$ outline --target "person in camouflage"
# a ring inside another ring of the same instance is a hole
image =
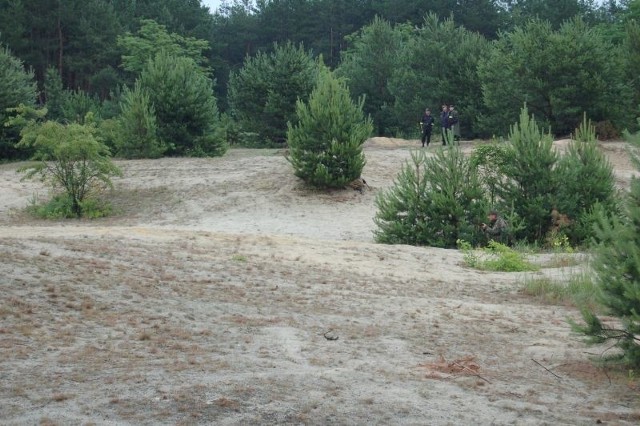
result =
[[[508,226],[505,220],[501,217],[497,211],[493,210],[487,215],[490,224],[482,223],[482,229],[489,238],[502,243],[506,243],[508,236]]]

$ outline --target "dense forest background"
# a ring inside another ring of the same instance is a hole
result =
[[[93,111],[100,120],[112,119],[123,112],[123,96],[135,91],[136,82],[145,83],[141,75],[153,44],[165,36],[171,45],[183,47],[182,54],[193,57],[210,83],[198,86],[212,89],[216,105],[209,105],[210,114],[226,117],[217,123],[235,130],[226,134],[232,144],[250,132],[259,146],[261,125],[245,133],[251,121],[277,123],[265,142],[280,143],[291,115],[296,98],[307,98],[314,85],[298,82],[300,89],[279,100],[279,110],[266,94],[290,92],[291,78],[301,72],[290,63],[309,61],[321,62],[346,81],[354,100],[364,96],[364,111],[373,118],[375,135],[405,136],[417,133],[417,121],[426,106],[437,112],[441,103],[455,103],[460,113],[464,138],[504,136],[524,105],[556,135],[570,134],[585,114],[597,124],[600,138],[615,137],[625,129],[635,129],[640,103],[640,26],[640,1],[541,0],[226,0],[214,14],[198,0],[0,0],[0,37],[6,70],[18,63],[24,68],[28,81],[4,78],[0,99],[2,111],[35,92],[34,105],[47,105],[51,119],[81,117],[82,108]],[[74,101],[75,115],[61,111],[61,92]],[[11,91],[32,81],[36,84],[16,98]],[[14,152],[0,144],[0,157],[13,156]],[[0,137],[6,141],[16,137],[5,129]],[[309,79],[314,79],[306,64],[301,65]],[[161,108],[162,99],[155,99],[155,109]],[[182,154],[169,148],[164,153]]]

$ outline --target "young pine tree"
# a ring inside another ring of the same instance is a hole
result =
[[[119,121],[120,129],[118,137],[116,141],[117,147],[117,154],[125,158],[156,158],[161,157],[168,147],[158,138],[158,128],[154,109],[149,96],[142,88],[139,82],[136,82],[133,90],[125,89],[121,101],[121,106],[122,112]]]
[[[551,226],[550,213],[554,205],[558,184],[554,167],[557,161],[557,155],[553,149],[553,140],[550,134],[545,134],[540,131],[533,117],[529,116],[526,105],[521,111],[520,121],[512,126],[509,136],[510,146],[513,151],[510,156],[511,160],[504,168],[504,172],[507,178],[498,190],[498,195],[506,205],[513,206],[514,213],[524,221],[526,227],[515,235],[516,239],[525,239],[531,242],[541,241]]]
[[[173,56],[165,52],[157,53],[153,60],[149,61],[139,77],[141,88],[149,94],[151,102],[155,107],[159,138],[171,146],[167,153],[171,155],[184,156],[222,156],[228,148],[221,123],[216,99],[213,92],[212,82],[202,71],[192,58],[180,56]]]
[[[299,100],[296,105],[298,122],[294,126],[289,122],[287,135],[290,152],[288,159],[293,166],[295,175],[314,186],[334,188],[342,187],[351,181],[360,177],[365,161],[362,145],[372,132],[372,124],[370,118],[365,118],[362,109],[363,104],[362,100],[357,104],[352,101],[344,81],[336,78],[328,69],[323,69],[320,74],[317,85],[310,96],[308,104]]]
[[[634,367],[640,367],[640,179],[632,180],[630,192],[624,202],[621,216],[610,218],[602,217],[596,227],[596,235],[599,242],[594,262],[595,278],[601,290],[599,294],[601,303],[607,309],[605,313],[618,319],[615,323],[611,320],[604,324],[591,310],[583,309],[583,315],[586,325],[574,325],[574,328],[588,336],[588,342],[597,344],[612,341],[621,351],[613,358],[625,364]],[[633,136],[626,134],[627,138],[636,148],[640,147],[640,132]],[[640,169],[640,161],[634,156],[636,168]]]
[[[590,240],[593,235],[593,228],[595,217],[591,212],[597,206],[608,212],[613,212],[616,207],[616,197],[615,180],[612,167],[605,155],[598,149],[595,129],[587,119],[586,113],[580,126],[576,129],[575,136],[569,144],[567,152],[559,159],[556,169],[559,179],[558,193],[556,207],[559,212],[568,216],[571,220],[571,224],[566,231],[573,244],[579,244]]]
[[[436,156],[428,157],[421,151],[412,153],[410,162],[405,165],[397,177],[392,188],[380,194],[376,200],[377,211],[374,221],[378,228],[375,232],[376,242],[391,244],[405,244],[454,248],[459,238],[474,244],[481,239],[482,233],[478,225],[484,221],[487,210],[487,205],[476,169],[463,154],[456,144],[449,149],[436,151]]]

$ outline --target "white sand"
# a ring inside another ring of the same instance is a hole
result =
[[[636,424],[640,419],[638,392],[633,382],[591,364],[605,349],[585,346],[565,320],[580,317],[575,308],[542,304],[520,293],[524,280],[547,276],[568,279],[572,270],[547,267],[536,273],[491,273],[469,269],[455,250],[373,244],[375,195],[390,185],[417,141],[375,138],[365,144],[367,163],[363,175],[372,188],[363,194],[350,190],[323,192],[305,189],[279,152],[233,149],[224,158],[147,160],[119,162],[126,177],[115,180],[116,190],[111,196],[121,213],[103,220],[47,222],[30,219],[20,212],[36,192],[47,194],[38,181],[21,182],[15,165],[0,165],[0,418],[3,424],[574,424]],[[633,172],[622,143],[602,144],[614,165],[621,187],[626,187]],[[536,260],[550,266],[554,258],[539,256]]]

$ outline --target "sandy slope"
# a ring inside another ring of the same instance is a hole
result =
[[[376,138],[367,142],[365,177],[373,189],[362,194],[349,190],[326,193],[307,190],[295,177],[279,151],[234,150],[218,159],[164,159],[120,162],[125,174],[111,198],[121,211],[116,217],[95,221],[35,222],[19,212],[41,188],[38,182],[20,182],[15,165],[0,166],[0,292],[0,416],[3,424],[194,424],[492,424],[636,424],[640,419],[638,391],[614,372],[604,372],[589,361],[605,350],[586,346],[569,329],[565,318],[580,316],[572,308],[539,304],[518,292],[524,280],[544,276],[567,278],[573,271],[556,267],[554,256],[537,256],[542,272],[525,274],[481,272],[465,267],[458,251],[373,244],[372,239],[375,193],[389,187],[416,142]],[[621,142],[602,145],[615,167],[620,185],[626,187],[633,172]]]

